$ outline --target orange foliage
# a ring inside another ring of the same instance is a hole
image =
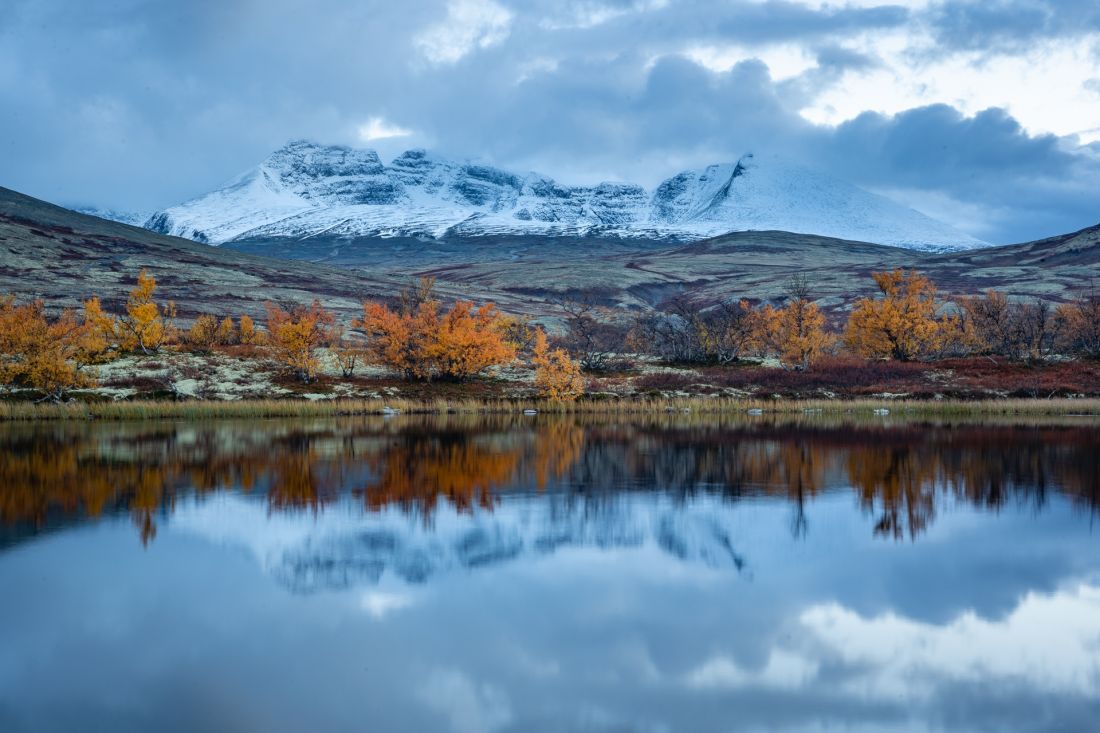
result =
[[[542,396],[555,401],[573,401],[584,393],[584,384],[579,363],[570,358],[567,352],[559,348],[551,350],[548,344],[545,332],[540,329],[535,334],[532,361],[535,367],[535,384]]]
[[[425,355],[439,377],[462,380],[475,375],[491,366],[511,361],[515,356],[515,349],[504,337],[504,324],[501,314],[492,303],[486,304],[475,310],[472,303],[460,300],[438,320],[438,327],[431,331],[426,343]]]
[[[953,316],[938,317],[937,289],[927,278],[915,271],[897,269],[891,272],[872,273],[872,277],[882,294],[882,298],[861,298],[856,304],[849,318],[844,337],[847,346],[856,354],[869,358],[890,358],[907,361],[935,355],[958,328],[958,319]]]
[[[320,365],[316,355],[317,349],[331,342],[335,318],[319,304],[315,299],[309,308],[299,305],[294,306],[288,311],[267,302],[267,327],[272,347],[280,360],[292,369],[301,382],[309,382],[315,378]]]
[[[818,306],[804,297],[792,299],[784,308],[774,309],[770,306],[765,306],[760,312],[760,319],[766,335],[765,339],[779,356],[782,362],[803,369],[807,368],[822,355],[832,342],[832,337],[825,331],[825,319]]]
[[[463,380],[478,374],[491,366],[508,362],[515,357],[515,346],[507,337],[508,322],[491,302],[476,309],[471,302],[457,301],[450,310],[442,312],[438,301],[430,296],[430,287],[412,302],[407,300],[399,313],[380,303],[364,303],[363,317],[353,325],[366,333],[368,354],[373,360],[400,371],[410,378]]]
[[[86,325],[86,329],[83,335],[84,341],[84,350],[90,354],[95,354],[95,359],[102,359],[117,341],[119,326],[117,320],[104,312],[98,297],[94,296],[83,302],[83,320]]]
[[[146,354],[156,352],[173,334],[172,320],[175,316],[175,305],[170,301],[162,306],[157,304],[153,298],[156,287],[156,280],[144,269],[139,273],[136,287],[131,291],[126,304],[126,315],[122,316],[118,322],[122,336],[121,346],[128,351],[140,350]]]
[[[196,350],[202,352],[208,352],[215,346],[228,346],[239,342],[239,335],[236,327],[231,317],[226,316],[219,322],[217,318],[210,314],[202,314],[197,318],[187,333],[186,340],[188,344]]]
[[[217,342],[218,323],[216,318],[208,313],[198,316],[187,333],[186,342],[196,350],[204,352],[211,350]]]
[[[60,400],[69,389],[94,385],[94,379],[82,372],[83,367],[101,358],[109,347],[99,324],[98,300],[93,298],[86,303],[84,315],[80,316],[68,309],[55,319],[47,318],[42,301],[37,301],[24,305],[16,305],[13,295],[0,299],[0,381],[9,384],[21,384],[44,392],[49,399]]]
[[[237,343],[239,339],[239,335],[236,327],[231,317],[226,315],[217,326],[215,337],[218,345],[231,345]]]
[[[239,320],[238,339],[241,344],[253,344],[257,339],[257,335],[253,319],[247,315],[242,315]]]

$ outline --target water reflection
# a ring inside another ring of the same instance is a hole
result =
[[[422,419],[6,426],[0,435],[0,706],[0,731],[268,730],[517,732],[606,731],[1088,731],[1100,717],[1100,542],[1091,528],[1098,502],[1100,435],[1093,425],[957,426],[925,424],[830,425],[807,422],[698,421],[678,416],[624,421],[454,416]]]
[[[48,527],[128,510],[144,544],[155,538],[158,517],[172,514],[178,497],[236,491],[261,495],[271,513],[308,509],[316,513],[342,497],[354,497],[369,513],[396,507],[429,523],[441,502],[461,512],[492,509],[502,494],[548,490],[576,494],[585,511],[593,511],[602,494],[659,490],[682,501],[703,493],[734,500],[750,497],[779,497],[792,505],[791,529],[798,536],[810,531],[806,509],[822,491],[852,491],[873,522],[876,536],[917,538],[935,519],[938,505],[955,500],[990,511],[1014,502],[1042,509],[1051,490],[1070,497],[1087,513],[1100,507],[1100,431],[1093,427],[951,427],[931,425],[823,428],[797,424],[741,425],[685,425],[640,421],[612,424],[574,419],[426,418],[252,424],[60,425],[6,428],[0,432],[0,519],[10,540]]]

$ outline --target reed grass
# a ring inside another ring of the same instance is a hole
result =
[[[868,416],[883,415],[918,418],[1045,417],[1100,417],[1100,399],[1004,399],[980,401],[940,400],[931,401],[865,399],[843,400],[770,400],[727,398],[686,397],[585,400],[570,403],[523,399],[465,400],[430,399],[426,400],[392,399],[310,401],[306,400],[167,401],[72,402],[60,404],[17,402],[0,403],[0,421],[73,420],[141,420],[164,419],[201,420],[226,418],[241,419],[383,415],[395,411],[406,414],[507,414],[533,409],[543,414],[604,415],[608,416],[683,413],[703,415],[790,415],[817,414],[839,416]]]

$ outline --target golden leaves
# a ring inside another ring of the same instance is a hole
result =
[[[41,300],[17,306],[13,295],[0,299],[0,381],[11,384],[22,384],[44,392],[49,399],[60,400],[69,389],[94,385],[94,380],[82,371],[83,367],[97,360],[106,352],[108,345],[103,333],[97,298],[87,302],[83,316],[78,316],[74,310],[66,310],[56,318],[48,318]]]
[[[480,373],[490,366],[506,363],[516,357],[516,348],[509,337],[511,323],[490,303],[477,308],[470,302],[458,301],[447,311],[442,310],[440,302],[432,297],[430,283],[420,288],[415,295],[405,295],[400,312],[379,303],[364,303],[363,318],[352,324],[367,334],[367,351],[373,360],[397,370],[412,378],[427,380],[435,379],[464,380]]]
[[[316,350],[332,341],[335,323],[335,317],[322,307],[317,299],[308,307],[297,305],[286,311],[272,303],[267,303],[267,328],[271,346],[280,360],[292,369],[301,381],[310,382],[316,377],[320,365],[316,355]]]
[[[945,339],[949,338],[958,322],[950,316],[940,316],[936,287],[919,272],[897,269],[890,272],[879,272],[871,274],[883,297],[879,298],[861,298],[856,304],[849,318],[844,336],[845,343],[855,354],[868,358],[890,358],[906,361],[933,356],[943,347]]]
[[[146,354],[156,352],[173,334],[172,321],[175,317],[176,311],[174,303],[170,301],[163,305],[158,305],[154,299],[156,279],[144,269],[138,274],[137,285],[130,293],[125,306],[126,314],[121,317],[118,322],[121,333],[121,348],[130,351],[141,351]]]
[[[535,367],[535,384],[541,395],[545,398],[557,401],[573,401],[584,393],[585,386],[579,363],[570,358],[567,352],[560,348],[550,349],[545,332],[540,329],[535,334],[532,363]]]
[[[793,298],[785,307],[775,309],[766,305],[759,313],[765,341],[770,344],[783,363],[805,370],[818,359],[832,343],[833,339],[825,330],[825,319],[818,306],[804,297]]]

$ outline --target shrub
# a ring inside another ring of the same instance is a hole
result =
[[[239,336],[237,329],[231,317],[225,316],[217,326],[215,336],[217,344],[225,346],[232,345],[238,342]]]
[[[1094,293],[1078,297],[1075,301],[1061,306],[1057,309],[1056,317],[1060,348],[1071,354],[1092,358],[1100,358],[1100,294]]]
[[[879,298],[860,298],[850,315],[843,339],[854,354],[868,358],[889,358],[906,361],[935,355],[943,346],[946,334],[958,323],[949,317],[938,318],[937,290],[930,280],[915,271],[897,269],[891,272],[879,272],[871,274],[883,297]]]
[[[809,289],[805,279],[797,275],[788,285],[788,303],[783,307],[776,310],[767,305],[760,313],[761,328],[764,332],[764,340],[785,364],[804,370],[821,357],[834,339],[825,331],[825,319],[818,306],[809,300]]]
[[[550,349],[544,332],[540,330],[536,333],[533,349],[533,363],[535,367],[535,380],[536,386],[543,397],[557,401],[573,401],[584,393],[584,384],[579,363],[570,358],[567,352],[560,348]]]
[[[343,327],[338,325],[333,330],[331,341],[331,352],[343,377],[348,378],[352,377],[359,360],[362,355],[362,351],[357,345],[346,338]]]
[[[249,315],[242,315],[239,320],[238,339],[240,344],[249,345],[256,343],[258,334],[257,334],[253,320]]]
[[[333,316],[320,305],[319,301],[314,300],[310,307],[295,305],[285,310],[271,303],[267,303],[267,328],[272,347],[278,359],[291,368],[296,377],[302,382],[310,382],[316,377],[319,367],[316,350],[330,343],[335,320]]]
[[[47,398],[58,402],[71,389],[93,385],[95,380],[82,371],[83,367],[99,359],[108,347],[98,320],[97,299],[86,302],[83,316],[78,316],[75,311],[67,310],[54,320],[47,317],[42,300],[23,305],[16,305],[14,296],[0,297],[0,381],[9,384],[21,384],[43,391]]]
[[[175,305],[170,301],[163,305],[158,305],[153,298],[156,287],[156,280],[144,269],[139,273],[136,287],[131,291],[126,304],[126,314],[118,320],[122,339],[121,346],[128,351],[141,351],[146,354],[156,352],[173,334],[172,320],[175,316]]]
[[[198,316],[188,331],[186,337],[186,342],[192,349],[202,352],[209,352],[218,342],[218,321],[213,315],[203,314]]]
[[[476,308],[470,302],[458,301],[449,310],[443,311],[438,301],[432,296],[430,282],[415,293],[403,295],[401,311],[395,311],[381,303],[364,303],[363,318],[353,324],[367,335],[367,350],[372,360],[400,371],[409,378],[426,380],[441,379],[460,381],[476,375],[491,366],[508,362],[515,357],[516,349],[507,337],[508,322],[492,303]]]

